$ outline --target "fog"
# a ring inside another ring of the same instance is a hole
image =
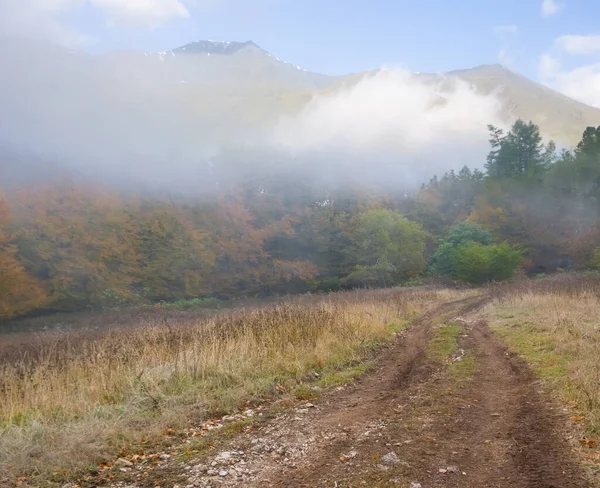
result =
[[[154,188],[208,193],[217,183],[256,171],[270,171],[314,178],[323,177],[342,185],[347,181],[370,181],[405,188],[414,187],[437,173],[466,166],[482,167],[488,150],[487,124],[498,124],[499,102],[495,97],[478,95],[466,84],[434,77],[420,77],[401,70],[387,69],[341,81],[333,79],[327,89],[310,89],[310,75],[253,52],[248,56],[242,52],[229,57],[128,52],[94,56],[45,43],[7,39],[0,43],[0,107],[0,146],[4,159],[0,168],[2,180],[42,177],[44,167],[61,168],[71,173],[124,185],[139,184]]]
[[[310,154],[320,160],[315,168],[334,167],[341,176],[360,172],[361,177],[374,178],[396,185],[400,183],[413,186],[438,173],[464,166],[482,167],[489,149],[487,124],[503,125],[499,118],[500,102],[494,95],[483,96],[476,93],[473,88],[459,80],[431,79],[414,75],[403,70],[384,69],[366,76],[354,84],[344,86],[334,93],[315,97],[299,115],[282,118],[271,135],[274,146],[286,149],[297,155]]]

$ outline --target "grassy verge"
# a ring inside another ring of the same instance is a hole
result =
[[[458,341],[462,332],[462,327],[458,324],[447,324],[445,325],[437,325],[434,331],[428,346],[428,356],[431,360],[442,363],[449,361],[452,355],[458,351]]]
[[[459,350],[459,342],[464,330],[462,324],[449,322],[448,324],[438,324],[434,330],[428,348],[427,354],[430,360],[447,365],[446,373],[454,386],[461,386],[471,380],[476,370],[476,363],[474,353],[470,350]]]
[[[559,398],[571,408],[574,428],[580,435],[580,446],[586,459],[598,468],[600,457],[597,450],[597,441],[600,435],[600,305],[600,282],[596,280],[579,279],[575,276],[565,276],[527,282],[502,289],[497,298],[486,309],[486,314],[492,330],[513,350],[526,360],[532,369]]]
[[[303,398],[322,388],[349,381],[370,367],[365,361],[376,347],[386,342],[429,304],[457,297],[455,292],[411,289],[386,290],[337,293],[326,297],[303,297],[272,306],[225,312],[180,327],[150,320],[142,327],[86,336],[52,335],[21,352],[12,348],[0,349],[0,471],[14,479],[19,476],[59,483],[123,453],[154,445],[163,438],[165,431],[188,429],[209,418],[229,413],[248,403],[260,403],[278,396],[288,395]]]

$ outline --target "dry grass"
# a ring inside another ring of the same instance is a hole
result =
[[[267,307],[225,312],[184,324],[157,323],[150,319],[144,326],[103,332],[48,334],[33,342],[3,343],[0,352],[0,472],[60,481],[101,461],[155,442],[166,428],[181,429],[209,417],[233,411],[245,402],[259,402],[282,392],[291,392],[315,372],[331,374],[362,362],[375,347],[390,339],[395,331],[419,314],[428,304],[457,297],[458,292],[429,289],[394,289],[337,293],[326,297],[303,297]]]
[[[522,355],[537,373],[556,389],[567,403],[584,415],[588,435],[600,435],[600,279],[593,275],[564,274],[541,280],[532,280],[517,284],[500,286],[494,293],[496,299],[488,306],[486,311],[495,332],[514,350]]]

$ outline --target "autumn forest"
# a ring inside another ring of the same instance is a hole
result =
[[[544,144],[536,124],[518,121],[506,132],[490,126],[490,152],[482,170],[466,168],[436,176],[411,196],[372,185],[336,186],[252,172],[233,183],[219,185],[207,198],[131,191],[73,178],[57,178],[57,181],[5,187],[0,195],[0,320],[55,311],[72,311],[191,298],[215,297],[221,299],[248,296],[327,291],[346,288],[414,283],[423,277],[445,276],[451,280],[476,283],[507,278],[516,272],[539,274],[567,268],[586,269],[600,265],[600,254],[596,254],[600,233],[600,128],[587,128],[576,148],[558,151],[553,143]]]

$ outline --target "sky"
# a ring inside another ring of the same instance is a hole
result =
[[[46,39],[63,45],[96,53],[118,49],[166,50],[200,39],[253,41],[280,58],[309,70],[329,74],[343,74],[388,66],[423,72],[436,72],[499,63],[589,104],[600,106],[600,2],[595,0],[469,0],[252,0],[0,0],[0,33]]]

